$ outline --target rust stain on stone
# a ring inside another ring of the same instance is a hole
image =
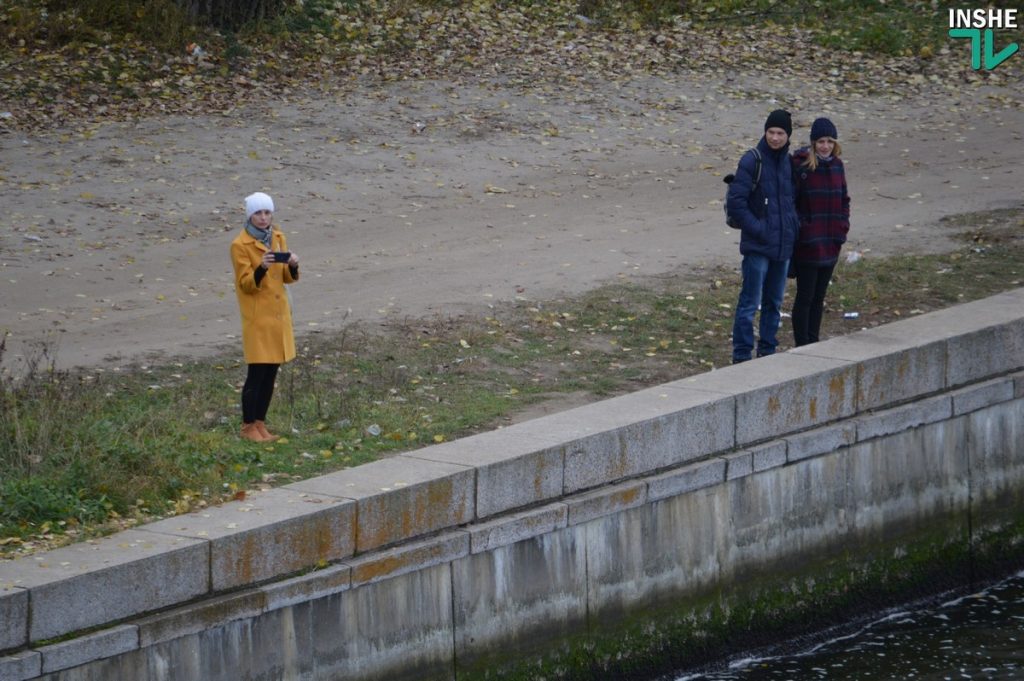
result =
[[[449,524],[458,519],[452,517],[455,508],[453,495],[454,485],[452,478],[433,480],[422,489],[410,495],[389,493],[380,503],[374,504],[379,525],[368,530],[367,534],[367,543],[358,547],[361,551],[415,536]]]
[[[778,397],[774,395],[771,395],[768,400],[766,410],[770,416],[774,416],[778,414],[781,409],[781,403]]]
[[[832,377],[829,382],[829,416],[833,417],[837,417],[841,414],[845,396],[846,379],[844,374],[840,373]]]
[[[353,584],[357,582],[362,583],[386,576],[399,570],[406,566],[409,561],[407,556],[396,555],[382,558],[353,568],[352,577]]]
[[[909,371],[909,355],[904,354],[901,358],[898,364],[897,369],[897,376],[901,381],[908,375]]]
[[[614,501],[623,505],[627,505],[631,504],[639,499],[641,491],[641,487],[635,487],[615,493],[612,498]]]
[[[808,403],[808,408],[809,418],[813,421],[817,420],[817,397],[812,397]]]

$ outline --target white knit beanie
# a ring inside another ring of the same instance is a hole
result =
[[[266,194],[261,192],[257,192],[246,197],[245,202],[247,220],[256,212],[263,210],[267,210],[274,213],[274,204],[272,198]]]

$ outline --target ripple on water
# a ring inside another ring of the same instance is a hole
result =
[[[796,654],[767,658],[746,657],[731,661],[726,669],[713,672],[676,675],[676,681],[778,680],[795,681],[826,679],[833,681],[872,681],[894,679],[911,679],[915,681],[951,681],[963,679],[1024,679],[1024,572],[981,592],[965,596],[937,605],[889,614],[874,621],[852,634],[834,638]]]

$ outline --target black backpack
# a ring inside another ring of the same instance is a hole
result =
[[[759,149],[754,147],[749,150],[754,156],[755,162],[754,181],[751,190],[751,196],[758,190],[761,177],[762,165],[762,158]],[[740,229],[741,225],[737,224],[729,214],[727,201],[728,193],[727,189],[724,203],[724,207],[726,218],[726,224],[730,227],[736,229]],[[735,175],[731,173],[723,177],[723,181],[728,185],[735,179]]]

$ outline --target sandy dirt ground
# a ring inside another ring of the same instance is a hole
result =
[[[242,105],[229,115],[153,119],[32,135],[13,132],[0,136],[0,331],[7,334],[6,366],[14,366],[44,342],[62,366],[122,364],[176,355],[205,356],[241,345],[227,246],[243,224],[242,200],[250,191],[266,191],[276,199],[276,221],[301,259],[302,279],[292,290],[297,334],[327,332],[348,323],[487,311],[487,306],[518,299],[534,301],[582,291],[613,279],[648,277],[738,261],[738,234],[723,225],[723,176],[761,133],[764,117],[783,98],[795,105],[795,139],[806,140],[812,118],[826,113],[839,127],[852,197],[852,227],[849,248],[869,256],[948,249],[947,230],[938,221],[951,214],[1021,205],[1022,83],[969,88],[962,96],[856,96],[822,102],[813,83],[713,83],[680,76],[522,89],[497,85],[426,81],[358,86],[333,96]]]

